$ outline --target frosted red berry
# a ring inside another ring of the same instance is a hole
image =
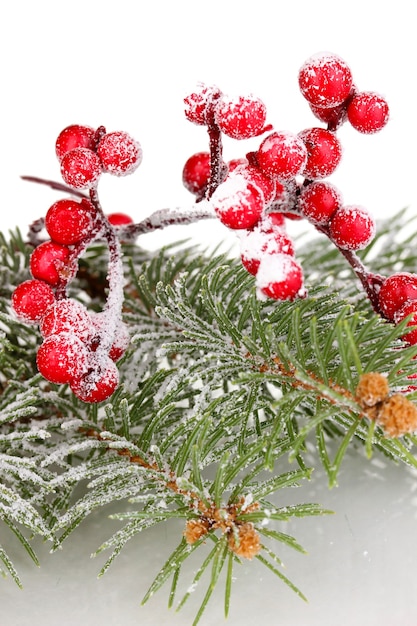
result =
[[[113,212],[115,213],[111,213],[106,216],[110,224],[117,227],[135,223],[132,217],[124,213],[120,212]]]
[[[119,373],[116,365],[110,358],[103,355],[96,357],[93,355],[89,360],[87,373],[82,374],[72,379],[70,383],[70,387],[75,396],[84,402],[91,403],[96,403],[101,402],[109,398],[117,388],[119,383]]]
[[[46,282],[52,285],[57,285],[60,281],[65,270],[68,266],[70,251],[68,247],[51,241],[40,243],[33,251],[30,258],[30,269],[33,277]]]
[[[256,225],[260,218],[265,207],[264,196],[262,192],[258,187],[246,180],[244,176],[233,173],[216,189],[211,199],[211,202],[217,216],[223,224],[232,229],[249,229]]]
[[[343,103],[348,97],[351,91],[352,85],[352,74],[350,69],[346,62],[337,55],[330,53],[320,53],[311,57],[304,63],[300,69],[298,79],[299,85],[301,92],[308,102],[314,106],[329,107],[334,107]]]
[[[339,164],[342,156],[342,150],[340,142],[336,136],[335,133],[322,128],[310,128],[299,133],[299,137],[305,144],[307,151],[307,160],[302,173],[307,178],[311,179],[324,178],[333,173]]]
[[[409,301],[417,301],[417,274],[406,272],[398,272],[385,279],[381,286],[378,297],[379,301],[379,306],[382,314],[390,321],[394,321],[396,313]]]
[[[182,173],[182,181],[186,189],[195,195],[199,197],[203,196],[207,187],[210,177],[211,170],[210,165],[210,153],[203,151],[194,154],[188,158],[184,165]]]
[[[83,342],[73,333],[67,332],[49,336],[42,343],[38,350],[36,359],[39,372],[49,381],[58,384],[63,384],[70,383],[75,377],[79,377],[86,369],[88,361],[89,352]]]
[[[355,129],[364,134],[371,134],[377,132],[383,128],[388,121],[389,115],[389,108],[385,99],[379,94],[372,92],[359,92],[351,100],[347,108],[347,116],[350,123]]]
[[[240,250],[242,263],[246,270],[253,275],[257,274],[262,259],[280,253],[290,255],[294,255],[294,249],[293,242],[283,230],[273,229],[265,231],[261,226],[249,231],[242,237]]]
[[[88,148],[80,147],[69,151],[63,157],[61,161],[61,175],[66,184],[75,189],[91,188],[97,185],[102,169],[100,160],[96,153]]]
[[[214,98],[219,96],[220,92],[217,87],[211,86],[207,86],[203,84],[199,84],[195,90],[184,98],[184,106],[185,104],[184,112],[187,119],[192,122],[199,125],[203,125],[207,123],[207,119],[206,115],[208,107]]]
[[[48,233],[52,240],[58,243],[66,245],[72,245],[83,241],[92,231],[94,224],[94,220],[95,210],[93,206],[87,199],[80,202],[69,199],[63,199],[54,203],[48,210],[45,217],[45,226]]]
[[[310,104],[310,108],[315,117],[321,121],[325,123],[333,130],[335,130],[341,126],[345,122],[347,118],[347,105],[348,99],[347,101],[339,105],[332,107],[321,107]]]
[[[327,224],[336,211],[342,206],[342,197],[340,192],[332,183],[321,181],[314,181],[304,188],[300,193],[298,206],[302,214],[313,223],[322,225]]]
[[[259,297],[264,298],[266,297],[278,300],[292,300],[303,295],[303,273],[300,264],[291,256],[287,254],[276,254],[261,259],[256,278],[256,284]]]
[[[262,192],[264,197],[265,205],[268,206],[275,197],[276,191],[276,181],[272,178],[264,174],[261,169],[253,165],[246,164],[248,165],[239,165],[234,170],[235,173],[244,177],[249,182],[258,187]]]
[[[329,224],[329,233],[332,240],[339,248],[349,250],[357,250],[365,248],[374,237],[375,229],[375,222],[366,209],[360,206],[354,205],[347,205],[338,208],[332,217]]]
[[[51,287],[43,281],[35,279],[30,279],[17,286],[13,292],[11,300],[13,309],[17,317],[22,320],[28,322],[38,323],[41,318],[49,307],[55,302],[55,296]]]
[[[408,329],[402,338],[403,340],[411,345],[417,344],[417,300],[413,301],[407,301],[400,309],[396,311],[394,315],[394,319],[395,323],[398,323],[411,315],[410,319],[407,324],[407,329]]]
[[[39,324],[41,334],[45,337],[65,332],[71,332],[84,341],[87,341],[93,332],[93,325],[87,309],[81,302],[71,299],[62,299],[55,302],[48,308],[42,317]]]
[[[138,167],[142,160],[142,149],[140,143],[124,131],[114,131],[103,136],[99,142],[97,148],[97,154],[105,171],[116,176],[123,176],[133,173]]]
[[[65,154],[75,148],[87,148],[91,150],[95,150],[95,131],[92,127],[81,125],[71,125],[62,130],[56,141],[55,147],[57,158],[61,161]]]
[[[130,334],[127,325],[122,322],[113,330],[112,342],[108,352],[109,358],[116,362],[123,356],[130,342]],[[94,329],[94,335],[90,345],[92,350],[95,351],[100,347],[103,339],[107,341],[108,328],[108,317],[102,313],[97,313],[92,316],[92,322]]]
[[[235,139],[247,139],[259,135],[262,131],[264,127],[266,119],[266,107],[260,98],[251,95],[234,98],[223,96],[216,106],[216,120],[222,132],[228,136]]]
[[[274,132],[265,138],[262,142],[257,153],[257,160],[260,168],[267,176],[275,176],[280,180],[284,181],[289,180],[299,174],[304,168],[307,161],[307,150],[303,141],[297,135],[284,131],[279,132]]]

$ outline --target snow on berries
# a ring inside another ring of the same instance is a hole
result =
[[[208,127],[210,150],[190,156],[183,169],[183,184],[197,199],[208,201],[221,222],[236,233],[240,240],[242,265],[254,276],[258,296],[283,300],[305,295],[302,270],[295,258],[293,245],[285,232],[285,221],[305,218],[340,249],[345,257],[366,247],[375,236],[375,223],[368,210],[359,205],[344,205],[341,192],[328,179],[340,165],[342,157],[342,144],[336,132],[345,121],[361,133],[368,134],[381,129],[388,120],[388,105],[383,97],[373,92],[359,91],[353,81],[353,73],[348,64],[336,54],[325,52],[311,56],[301,67],[298,76],[299,88],[314,115],[326,127],[315,125],[300,131],[274,130],[268,121],[266,105],[254,95],[227,96],[217,87],[201,84],[184,98],[185,116],[190,122]],[[255,149],[226,163],[223,159],[222,135],[241,141],[264,135]]]
[[[265,206],[264,196],[261,190],[255,185],[246,179],[243,175],[233,172],[216,190],[211,199],[214,210],[222,223],[232,229],[246,229],[255,226],[258,222],[261,216]]]
[[[336,136],[335,133],[321,128],[311,128],[300,132],[298,136],[303,142],[307,150],[307,159],[304,167],[302,173],[305,178],[310,179],[326,178],[334,172],[339,164],[342,156],[342,150],[340,142]]]
[[[328,224],[331,218],[338,208],[342,207],[342,196],[339,190],[332,184],[326,181],[313,181],[301,190],[299,198],[299,207],[302,214],[310,221],[315,224],[321,225]]]
[[[65,154],[76,148],[87,148],[94,151],[95,145],[95,131],[91,126],[77,125],[70,125],[61,131],[55,143],[55,149],[58,160],[61,161]]]
[[[329,231],[330,237],[337,246],[344,250],[359,250],[365,248],[374,237],[375,229],[375,224],[373,219],[370,215],[367,210],[360,206],[352,205],[347,205],[338,208],[332,216],[329,223]]]
[[[369,134],[377,132],[383,128],[388,121],[389,115],[389,108],[385,99],[379,94],[372,92],[361,92],[354,95],[347,107],[347,117],[351,125],[360,132],[365,134]]]
[[[104,127],[100,127],[95,131],[88,126],[72,125],[63,130],[56,141],[56,152],[60,165],[62,177],[67,185],[75,189],[88,189],[97,187],[101,174],[105,172],[117,176],[124,176],[132,173],[138,168],[142,161],[142,149],[140,143],[125,131],[115,131],[107,133]]]
[[[222,132],[229,137],[236,139],[247,139],[259,135],[263,130],[266,120],[266,106],[260,99],[252,95],[247,96],[240,96],[236,98],[232,98],[225,96],[221,98],[216,107],[216,120]]]
[[[101,138],[97,146],[97,153],[104,171],[117,176],[123,176],[133,173],[138,167],[142,160],[142,149],[139,143],[127,133],[123,131],[114,131],[116,132],[107,133]]]
[[[367,134],[378,132],[385,126],[389,118],[389,109],[388,104],[383,96],[375,92],[367,91],[359,91],[353,82],[352,71],[345,61],[338,56],[330,53],[319,53],[309,58],[300,68],[298,79],[301,92],[308,102],[313,113],[320,120],[328,124],[328,129],[335,130],[348,120],[353,128],[362,133]]]
[[[300,69],[298,79],[301,92],[306,99],[313,105],[324,108],[337,106],[343,103],[350,94],[352,86],[352,72],[348,65],[343,59],[336,55],[331,53],[319,53],[307,59]]]
[[[130,332],[122,322],[123,287],[122,264],[118,232],[121,226],[133,223],[133,218],[123,213],[104,214],[97,196],[97,185],[101,174],[106,172],[119,176],[131,173],[139,166],[142,156],[141,145],[126,132],[107,133],[103,126],[95,130],[88,126],[72,125],[65,128],[57,138],[55,148],[64,182],[73,189],[88,189],[90,197],[59,199],[48,208],[44,221],[45,230],[51,239],[37,243],[30,257],[29,266],[32,278],[17,286],[12,295],[11,304],[16,317],[25,322],[37,324],[43,340],[38,349],[36,362],[39,371],[46,380],[55,384],[68,384],[74,395],[84,402],[102,402],[111,396],[119,384],[119,375],[115,362],[121,359],[130,342]],[[78,271],[78,260],[89,245],[96,240],[105,240],[109,249],[108,292],[107,301],[101,313],[92,312],[79,300],[68,297],[68,288]]]
[[[93,229],[94,223],[94,208],[87,199],[83,199],[79,202],[72,199],[62,199],[55,202],[48,210],[45,217],[45,227],[51,239],[57,243],[69,246],[83,241],[88,234]]]
[[[44,281],[35,279],[30,279],[25,281],[16,287],[12,295],[12,307],[16,315],[25,322],[38,323],[49,307],[55,300],[54,290]]]
[[[281,131],[279,132],[274,132],[264,139],[259,147],[257,154],[257,159],[260,169],[267,175],[276,177],[281,181],[286,181],[292,179],[303,171],[306,164],[308,155],[306,146],[302,139],[296,135],[287,131]]]
[[[345,205],[340,191],[328,180],[342,161],[342,146],[336,132],[345,122],[364,135],[382,130],[389,118],[388,105],[383,97],[374,92],[357,90],[351,69],[343,59],[333,53],[321,53],[311,57],[301,66],[298,76],[299,88],[316,119],[315,124],[300,131],[275,130],[268,120],[266,105],[254,94],[229,97],[217,87],[201,84],[184,98],[185,119],[208,130],[209,149],[196,152],[187,159],[182,169],[182,182],[199,206],[210,207],[205,216],[215,217],[239,238],[241,264],[253,278],[257,298],[281,301],[307,296],[303,269],[297,260],[295,247],[286,230],[287,220],[305,219],[332,242],[355,267],[359,261],[355,253],[368,245],[374,237],[375,223],[368,210],[359,205]],[[36,357],[39,371],[49,383],[66,384],[81,402],[98,403],[110,398],[119,385],[118,362],[129,348],[130,331],[122,321],[123,279],[121,244],[126,233],[143,233],[143,222],[138,230],[130,216],[122,212],[104,214],[98,199],[97,189],[102,175],[108,174],[120,177],[133,173],[143,161],[141,144],[125,131],[108,131],[104,128],[73,124],[63,129],[54,143],[63,181],[79,196],[57,200],[48,208],[44,223],[49,240],[41,241],[32,252],[29,265],[31,278],[17,286],[12,296],[12,308],[17,317],[27,323],[38,324],[42,340]],[[375,309],[390,322],[397,323],[409,318],[404,341],[417,344],[417,274],[398,273],[389,278],[377,277],[372,297],[365,273],[357,272]],[[87,305],[68,295],[68,288],[78,271],[78,260],[91,243],[97,240],[104,241],[109,251],[107,302],[100,313],[89,311]],[[250,150],[228,161],[223,158],[223,136],[243,144],[250,140]],[[165,224],[159,212],[157,228],[176,222],[171,215]],[[194,206],[195,220],[199,218]]]

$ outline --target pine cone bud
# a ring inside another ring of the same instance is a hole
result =
[[[186,523],[186,527],[184,532],[184,536],[188,544],[193,544],[200,539],[203,535],[207,534],[209,528],[209,524],[207,520],[201,519],[189,519]]]
[[[362,374],[359,379],[359,383],[356,389],[356,397],[360,404],[365,407],[371,407],[386,399],[389,393],[389,385],[386,377],[381,374],[372,372],[370,373]]]
[[[407,433],[411,433],[417,429],[417,407],[402,394],[394,394],[384,402],[378,413],[376,421],[383,429],[386,434],[390,437],[398,437]]]
[[[236,532],[231,532],[228,539],[229,548],[238,556],[244,558],[251,559],[259,553],[261,549],[260,537],[252,523],[245,523],[234,528]]]

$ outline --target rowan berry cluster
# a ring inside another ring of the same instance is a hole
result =
[[[68,384],[75,395],[84,402],[99,402],[109,397],[118,386],[119,375],[116,363],[124,353],[129,343],[128,329],[121,321],[121,309],[122,301],[119,244],[116,231],[118,225],[132,221],[124,214],[103,215],[96,192],[99,177],[103,171],[119,176],[133,172],[141,162],[142,154],[140,145],[125,132],[106,133],[103,127],[95,130],[87,126],[71,125],[61,132],[56,141],[56,153],[60,163],[62,176],[66,184],[73,189],[90,189],[90,198],[57,200],[47,211],[44,222],[49,239],[36,246],[30,257],[30,270],[32,278],[17,286],[12,295],[12,305],[17,317],[30,323],[38,324],[43,340],[37,353],[37,368],[45,379],[53,383]],[[68,297],[67,288],[78,271],[78,258],[95,239],[104,239],[109,245],[110,264],[108,277],[109,293],[106,307],[99,313],[90,312],[81,301]]]
[[[258,298],[289,300],[306,295],[302,268],[296,257],[293,243],[286,231],[286,220],[305,218],[332,241],[352,266],[375,310],[391,322],[397,323],[407,318],[412,330],[403,337],[408,343],[417,344],[417,275],[402,272],[386,278],[369,272],[355,253],[369,244],[375,233],[374,220],[362,205],[344,205],[341,192],[326,179],[337,169],[342,157],[342,147],[336,132],[345,121],[361,133],[375,133],[384,127],[389,117],[388,105],[382,96],[374,92],[359,91],[354,84],[349,66],[337,55],[326,53],[313,56],[302,65],[298,77],[299,88],[314,114],[326,127],[313,126],[296,133],[274,129],[267,121],[266,105],[254,95],[229,97],[214,86],[201,85],[184,99],[186,119],[208,129],[209,149],[192,155],[184,165],[182,177],[185,187],[194,195],[196,203],[204,201],[207,210],[183,213],[160,211],[138,224],[122,212],[105,216],[98,199],[97,186],[103,172],[120,177],[134,172],[142,161],[142,146],[124,131],[106,133],[105,127],[70,125],[58,135],[55,146],[64,184],[57,188],[72,191],[74,197],[59,200],[50,207],[42,223],[50,239],[37,242],[30,259],[31,278],[16,288],[11,299],[15,315],[28,322],[38,324],[43,340],[37,355],[39,372],[50,382],[68,384],[76,396],[86,402],[99,402],[109,397],[118,386],[119,375],[115,363],[123,354],[129,342],[129,334],[121,319],[123,284],[120,240],[176,223],[186,223],[215,216],[227,227],[237,233],[240,239],[242,264],[255,278]],[[77,273],[79,258],[90,244],[97,239],[106,242],[109,250],[108,293],[106,305],[100,313],[91,313],[81,301],[69,298],[67,288]],[[226,163],[223,158],[222,135],[238,140],[251,140],[263,136],[256,149]]]
[[[337,128],[347,120],[360,133],[375,133],[388,122],[389,109],[384,97],[372,92],[359,92],[354,85],[350,68],[339,56],[325,53],[313,56],[304,63],[299,72],[299,87],[316,117],[327,124],[326,128],[316,127],[308,128],[296,134],[288,131],[274,130],[266,123],[267,115],[264,102],[252,95],[229,98],[216,87],[202,85],[185,99],[185,116],[193,123],[207,126],[211,143],[209,152],[200,152],[188,158],[183,170],[183,184],[200,200],[209,199],[220,221],[240,235],[242,263],[256,278],[258,296],[284,300],[305,295],[302,269],[294,255],[294,248],[285,231],[285,218],[306,218],[329,237],[339,249],[353,251],[366,247],[374,236],[375,224],[367,210],[358,205],[344,205],[340,191],[325,179],[335,171],[342,159],[342,146],[336,134]],[[243,158],[223,163],[220,134],[239,140],[257,137],[269,131],[256,150],[249,153]]]

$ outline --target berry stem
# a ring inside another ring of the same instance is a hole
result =
[[[74,188],[58,182],[51,180],[38,177],[24,175],[20,178],[26,181],[44,185],[49,187],[54,190],[60,191],[82,198],[88,198],[88,195],[81,191]]]
[[[209,139],[210,163],[210,176],[207,187],[206,198],[210,199],[214,192],[227,175],[227,166],[223,159],[222,133],[215,117],[216,106],[222,94],[219,91],[214,93],[206,112],[206,120]]]
[[[145,219],[138,223],[125,225],[118,228],[118,234],[121,240],[132,240],[141,235],[170,226],[191,224],[204,219],[212,219],[217,216],[207,201],[202,200],[202,202],[194,205],[191,209],[182,210],[180,209],[164,209],[158,210]]]
[[[384,276],[370,272],[365,266],[361,260],[354,251],[341,248],[334,242],[332,242],[348,262],[359,279],[375,312],[381,315],[381,310],[379,304],[379,300],[378,296],[380,288],[385,279]],[[330,238],[328,227],[316,225],[316,229],[323,233]]]
[[[100,340],[98,350],[108,351],[114,340],[116,332],[122,321],[122,308],[124,297],[124,278],[121,245],[115,229],[110,223],[103,212],[99,199],[96,186],[90,189],[90,199],[97,212],[98,221],[101,227],[98,229],[97,236],[101,236],[105,238],[107,242],[109,253],[109,257],[107,278],[109,287],[106,304],[103,313],[106,318],[106,322],[103,326],[103,331],[100,335]]]

